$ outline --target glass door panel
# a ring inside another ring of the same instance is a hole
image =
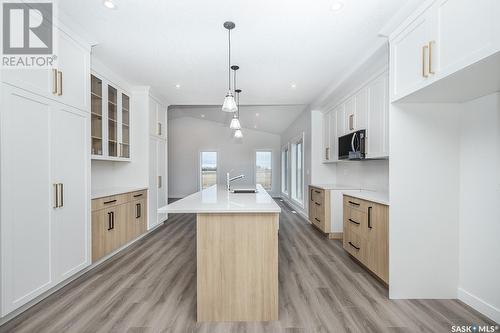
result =
[[[102,110],[102,82],[103,81],[92,75],[91,76],[91,155],[103,155],[103,143],[102,132],[103,127]]]
[[[122,94],[122,136],[121,157],[128,158],[130,157],[130,103],[130,99],[128,95]]]
[[[117,89],[116,89],[108,84],[108,155],[114,157],[118,156],[117,118]]]

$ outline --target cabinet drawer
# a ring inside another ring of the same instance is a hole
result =
[[[349,196],[348,195],[344,195],[344,206],[366,212],[369,205],[367,201]]]
[[[129,194],[125,193],[127,194],[122,194],[111,196],[95,199],[92,200],[92,209],[93,211],[105,208],[107,208],[126,203],[129,199]]]
[[[324,190],[318,188],[312,187],[310,187],[310,193],[311,201],[313,201],[317,203],[322,204],[324,205],[325,195]]]
[[[366,238],[367,226],[367,214],[360,210],[352,208],[348,206],[344,206],[344,228],[350,228],[350,230]]]
[[[132,192],[128,194],[128,201],[133,201],[145,199],[147,198],[147,190],[142,190],[138,191]]]
[[[325,222],[324,218],[321,217],[317,215],[313,217],[311,222],[321,230],[324,232],[325,232]]]
[[[366,263],[367,249],[367,240],[360,235],[354,232],[348,228],[349,229],[344,230],[343,246],[345,250],[362,263]]]

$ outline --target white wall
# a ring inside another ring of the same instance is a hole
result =
[[[281,135],[281,147],[287,144],[291,144],[291,141],[302,135],[304,136],[304,172],[303,183],[304,181],[303,192],[304,196],[303,201],[303,205],[299,205],[291,199],[291,190],[289,190],[289,195],[282,194],[279,188],[281,197],[282,197],[305,217],[307,217],[309,197],[308,196],[309,192],[308,187],[311,183],[311,153],[312,149],[311,142],[311,112],[306,109]],[[292,155],[290,154],[289,160],[291,161]],[[291,173],[289,173],[290,177],[291,177]],[[289,180],[288,179],[290,185],[290,178]],[[291,170],[290,166],[289,170]]]
[[[389,166],[391,203],[390,210],[389,249],[389,293],[391,298],[456,298],[458,279],[458,221],[459,159],[459,113],[455,105],[410,104],[410,105],[393,105],[390,112],[390,138],[391,146]]]
[[[460,178],[459,269],[459,298],[484,313],[497,322],[500,322],[500,176],[500,94],[496,93],[464,104],[461,115],[460,154]]]
[[[198,191],[199,181],[199,155],[201,151],[218,151],[218,183],[225,184],[226,172],[232,170],[231,176],[242,174],[246,176],[246,180],[234,182],[234,186],[245,184],[251,185],[255,184],[255,149],[271,149],[273,154],[272,177],[272,195],[278,195],[280,188],[280,135],[255,130],[243,129],[244,138],[240,140],[234,139],[232,132],[226,124],[189,117],[180,118],[169,119],[168,128],[168,147],[169,193],[170,197],[183,197]]]

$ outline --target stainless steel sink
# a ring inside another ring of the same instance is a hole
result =
[[[237,188],[239,189],[235,189],[231,190],[231,193],[236,193],[234,194],[243,193],[256,193],[258,192],[256,188]]]

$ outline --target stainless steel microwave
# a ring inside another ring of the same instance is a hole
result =
[[[361,160],[365,158],[365,148],[366,134],[366,130],[361,130],[339,137],[338,142],[338,160]]]

